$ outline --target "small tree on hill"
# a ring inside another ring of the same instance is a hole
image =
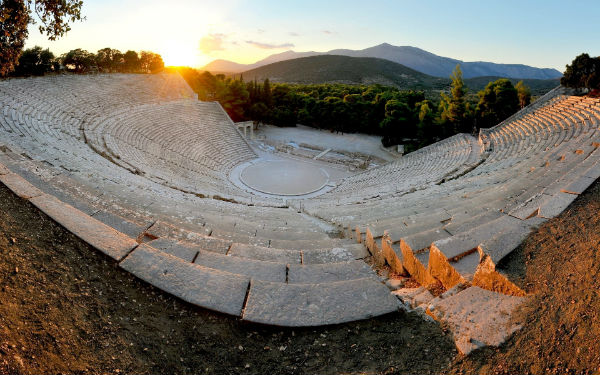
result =
[[[531,102],[531,92],[529,87],[524,84],[522,80],[517,83],[515,87],[516,91],[517,90],[520,108],[522,109],[529,105]]]
[[[462,132],[470,132],[471,130],[470,113],[468,104],[466,101],[467,90],[462,77],[462,72],[459,64],[457,64],[451,76],[450,77],[452,82],[451,85],[450,96],[443,93],[441,94],[440,111],[440,119],[442,124],[447,126],[448,124],[452,129],[452,133],[454,134]]]

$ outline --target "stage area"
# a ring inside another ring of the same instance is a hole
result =
[[[310,194],[323,188],[329,181],[329,175],[321,168],[318,165],[291,160],[263,160],[248,165],[240,174],[240,180],[247,186],[262,193],[288,196]]]

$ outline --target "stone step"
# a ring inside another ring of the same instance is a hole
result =
[[[348,245],[353,244],[353,241],[346,239],[338,239],[328,238],[326,239],[319,239],[289,240],[277,240],[275,239],[270,241],[269,247],[282,249],[297,250],[313,250],[333,248],[343,248]]]
[[[94,219],[98,220],[107,225],[124,234],[125,234],[134,239],[136,239],[141,236],[144,232],[152,223],[152,221],[147,221],[145,225],[139,225],[128,220],[120,216],[105,210],[100,210],[95,212],[91,215]]]
[[[299,250],[292,250],[271,248],[240,243],[233,243],[227,254],[232,256],[258,260],[289,264],[302,264],[302,252]]]
[[[48,194],[44,194],[31,198],[29,201],[39,209],[76,236],[107,255],[117,260],[121,260],[125,256],[133,249],[137,247],[138,243],[126,235],[99,221]]]
[[[352,261],[310,265],[304,265],[290,264],[288,270],[288,283],[293,284],[310,284],[332,282],[358,279],[365,278],[371,278],[378,280],[377,274],[364,262],[360,260]]]
[[[185,301],[204,308],[240,317],[249,283],[251,278],[212,269],[201,265],[191,263],[146,245],[142,244],[130,254],[120,263],[120,267],[152,285]]]
[[[371,278],[354,280],[309,284],[289,284],[255,281],[251,282],[248,300],[243,313],[242,320],[257,323],[281,326],[295,327],[329,325],[370,318],[398,311],[399,303],[386,286],[380,282]]]
[[[320,264],[340,262],[363,259],[369,256],[367,249],[362,244],[345,244],[338,247],[322,249],[312,249],[302,250],[302,264]]]

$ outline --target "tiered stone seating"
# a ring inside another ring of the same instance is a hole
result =
[[[562,96],[516,118],[490,129],[482,129],[480,137],[487,150],[485,160],[476,168],[457,179],[404,195],[399,199],[384,198],[365,202],[359,206],[341,205],[329,211],[330,218],[352,228],[356,227],[355,236],[365,241],[372,252],[395,267],[397,272],[407,272],[424,284],[439,282],[448,289],[461,282],[472,282],[504,293],[519,294],[523,293],[495,270],[495,265],[522,241],[532,229],[547,219],[557,215],[600,176],[599,155],[600,138],[597,131],[600,122],[597,117],[583,115],[581,108],[588,98]],[[589,113],[600,108],[593,102]]]
[[[317,207],[322,210],[329,206],[359,202],[372,197],[401,194],[416,188],[455,178],[471,168],[479,161],[482,148],[477,139],[465,134],[459,134],[409,154],[399,160],[374,169],[351,176],[343,180],[336,188],[325,194],[302,204],[305,210],[314,214],[319,215],[313,208]]]
[[[364,247],[347,239],[333,238],[323,226],[283,206],[280,200],[256,198],[230,184],[226,177],[230,168],[255,156],[218,104],[190,100],[181,77],[168,75],[152,77],[149,81],[145,76],[103,75],[90,77],[46,77],[33,80],[11,80],[0,83],[2,151],[0,161],[10,169],[0,179],[17,192],[28,184],[33,184],[19,193],[68,229],[116,260],[126,269],[152,284],[200,306],[240,316],[245,320],[282,325],[318,325],[360,319],[397,310],[398,305],[378,276],[362,259],[369,255]],[[93,225],[101,229],[100,234],[116,230],[113,240],[102,243],[92,230]],[[120,98],[119,86],[136,87],[137,96],[127,89]],[[308,311],[281,315],[281,311],[297,308]],[[278,293],[282,298],[272,298],[271,293]]]
[[[600,103],[590,98],[570,96],[558,89],[492,129],[482,129],[478,138],[460,134],[414,152],[399,160],[346,178],[325,194],[288,205],[280,199],[254,196],[229,182],[228,175],[232,169],[256,156],[218,104],[193,101],[194,94],[178,75],[113,75],[50,77],[0,81],[0,181],[81,238],[119,262],[120,266],[142,279],[189,302],[253,322],[290,326],[333,324],[397,311],[399,303],[368,263],[380,267],[387,263],[394,272],[408,274],[424,286],[437,283],[448,289],[468,282],[496,293],[523,295],[495,266],[525,238],[531,229],[562,211],[600,175],[598,126],[600,122]],[[352,240],[339,234],[348,233]]]

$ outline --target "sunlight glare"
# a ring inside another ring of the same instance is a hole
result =
[[[179,66],[198,67],[200,60],[200,54],[198,50],[192,46],[188,46],[181,43],[177,43],[175,42],[160,51],[160,53],[166,66]]]

